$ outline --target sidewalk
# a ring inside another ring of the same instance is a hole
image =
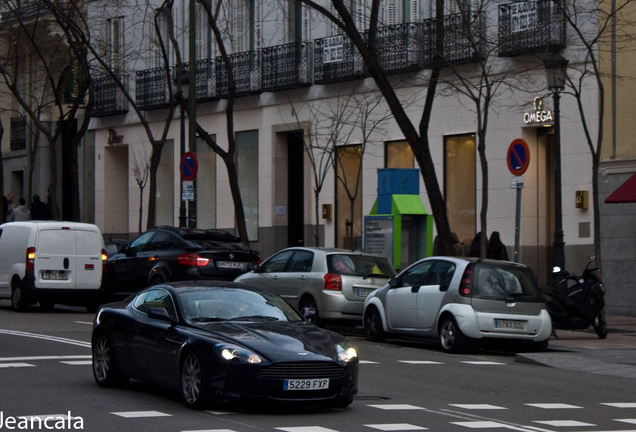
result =
[[[550,340],[548,350],[542,353],[520,353],[516,355],[516,362],[537,364],[561,369],[636,379],[636,317],[607,316],[608,334],[607,339],[600,339],[592,329],[585,331],[557,330],[558,340],[553,335]]]

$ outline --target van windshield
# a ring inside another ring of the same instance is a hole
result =
[[[537,282],[532,272],[529,268],[519,266],[484,263],[478,263],[475,265],[474,288],[473,297],[487,299],[496,299],[498,300],[513,297],[520,301],[535,300],[540,297],[540,293]]]

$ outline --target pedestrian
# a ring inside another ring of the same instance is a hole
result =
[[[481,255],[481,232],[480,232],[478,233],[477,233],[472,242],[470,246],[469,252],[469,256],[479,258]]]
[[[31,214],[26,205],[26,201],[24,198],[20,198],[18,207],[14,208],[9,218],[9,221],[27,221],[31,219]]]
[[[500,260],[509,260],[507,251],[506,247],[502,242],[500,238],[500,233],[497,231],[493,231],[488,242],[487,251],[487,257],[491,259]]]
[[[46,220],[50,219],[48,209],[46,204],[42,202],[38,194],[34,194],[32,203],[30,204],[31,220]]]
[[[8,208],[8,203],[7,199],[5,195],[3,195],[3,204],[2,221],[3,223],[6,222],[7,218]]]
[[[5,214],[5,220],[7,220],[8,221],[10,216],[12,212],[15,207],[15,205],[13,202],[13,195],[10,191],[6,196],[7,202],[7,208]]]

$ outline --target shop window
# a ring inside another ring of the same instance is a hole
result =
[[[451,230],[455,232],[462,243],[470,242],[475,235],[476,223],[476,173],[475,134],[468,134],[445,137],[444,185],[445,189],[445,198],[448,218]]]
[[[361,145],[338,146],[336,153],[336,246],[348,249],[362,249],[362,206],[361,187],[362,149]]]
[[[407,141],[399,141],[395,142],[390,142],[385,144],[385,168],[403,168],[410,169],[414,168],[414,155],[412,149]]]

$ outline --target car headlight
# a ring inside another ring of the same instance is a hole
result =
[[[221,357],[227,361],[236,361],[250,363],[261,363],[262,359],[256,354],[246,349],[237,346],[229,345],[219,345],[214,349]]]
[[[351,344],[347,343],[336,344],[336,348],[338,359],[344,362],[350,362],[357,358],[357,352]]]

